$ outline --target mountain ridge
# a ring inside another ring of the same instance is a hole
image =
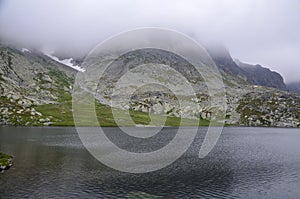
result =
[[[244,75],[245,75],[248,82],[255,85],[270,87],[275,88],[282,90],[287,90],[286,84],[284,82],[283,78],[279,73],[272,71],[268,68],[262,67],[262,66],[258,64],[254,65],[244,63],[238,60],[235,60],[236,64],[242,69],[245,71]]]
[[[263,67],[258,64],[254,65],[248,64],[241,62],[237,59],[234,60],[230,54],[229,50],[225,47],[221,45],[213,44],[212,46],[208,45],[207,50],[219,69],[231,74],[238,76],[247,81],[253,85],[263,86],[275,88],[282,90],[287,90],[286,85],[284,82],[283,77],[279,73],[272,71],[268,68]]]

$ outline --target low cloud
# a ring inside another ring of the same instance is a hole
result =
[[[66,52],[79,54],[86,53],[98,43],[117,33],[135,28],[151,26],[169,28],[182,32],[200,41],[207,40],[220,41],[228,47],[233,57],[249,63],[259,63],[281,73],[287,82],[299,80],[300,66],[300,4],[299,0],[243,0],[239,1],[233,0],[167,0],[163,1],[157,0],[103,0],[99,1],[87,0],[50,0],[46,1],[34,0],[21,1],[17,0],[0,0],[0,40],[11,41],[28,47],[48,48]]]

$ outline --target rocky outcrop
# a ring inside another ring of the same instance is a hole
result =
[[[278,73],[270,70],[270,69],[263,67],[260,65],[252,65],[243,63],[238,60],[236,60],[236,62],[239,67],[244,70],[244,74],[246,77],[247,81],[254,85],[276,88],[281,90],[285,90],[287,89],[282,76]]]

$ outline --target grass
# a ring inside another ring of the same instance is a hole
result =
[[[159,126],[163,125],[168,126],[181,126],[179,125],[188,126],[209,126],[210,121],[202,119],[199,121],[194,119],[190,119],[160,115],[155,114],[151,114],[139,111],[129,111],[114,109],[117,113],[115,117],[112,113],[112,108],[108,106],[99,103],[95,103],[95,107],[98,123],[99,121],[100,126],[107,127],[117,127],[121,122],[121,126],[134,126],[135,124],[144,125]],[[73,126],[75,125],[72,112],[72,105],[71,100],[67,102],[63,102],[59,104],[51,104],[36,106],[35,109],[43,114],[43,117],[52,117],[51,121],[52,121],[54,126]],[[89,117],[84,118],[86,117],[82,116],[83,120],[80,126],[93,126],[93,124],[89,122]],[[92,111],[86,109],[84,115],[88,115],[92,114]],[[134,122],[133,124],[128,118],[131,118]],[[117,124],[115,120],[121,121]],[[166,121],[165,123],[161,124],[165,119]]]
[[[5,167],[9,166],[10,162],[9,159],[12,157],[8,155],[0,152],[0,166],[7,166]]]

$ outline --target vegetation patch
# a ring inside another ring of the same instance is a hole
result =
[[[12,166],[12,157],[8,155],[1,152],[0,153],[0,172],[9,168]]]
[[[209,126],[210,122],[209,120],[201,119],[199,121],[195,119],[190,119],[175,117],[168,116],[155,114],[151,114],[151,119],[149,113],[138,111],[134,111],[120,110],[114,109],[118,112],[117,116],[112,114],[112,108],[106,105],[96,102],[95,107],[97,118],[100,126],[110,127],[114,127],[118,126],[115,120],[122,121],[123,126],[132,126],[130,122],[127,122],[128,118],[131,118],[135,124],[145,125],[149,125],[151,121],[151,125],[156,126],[161,125],[161,121],[163,121],[166,117],[166,123],[163,125],[170,126],[180,126],[182,122],[186,126]],[[75,125],[72,112],[72,105],[71,101],[62,103],[58,104],[51,104],[36,106],[35,109],[39,112],[43,114],[43,117],[51,117],[52,125],[57,126],[73,126]],[[86,111],[85,114],[87,115],[86,120],[81,122],[86,125],[83,126],[94,125],[89,123],[89,114],[92,114],[92,111]]]

